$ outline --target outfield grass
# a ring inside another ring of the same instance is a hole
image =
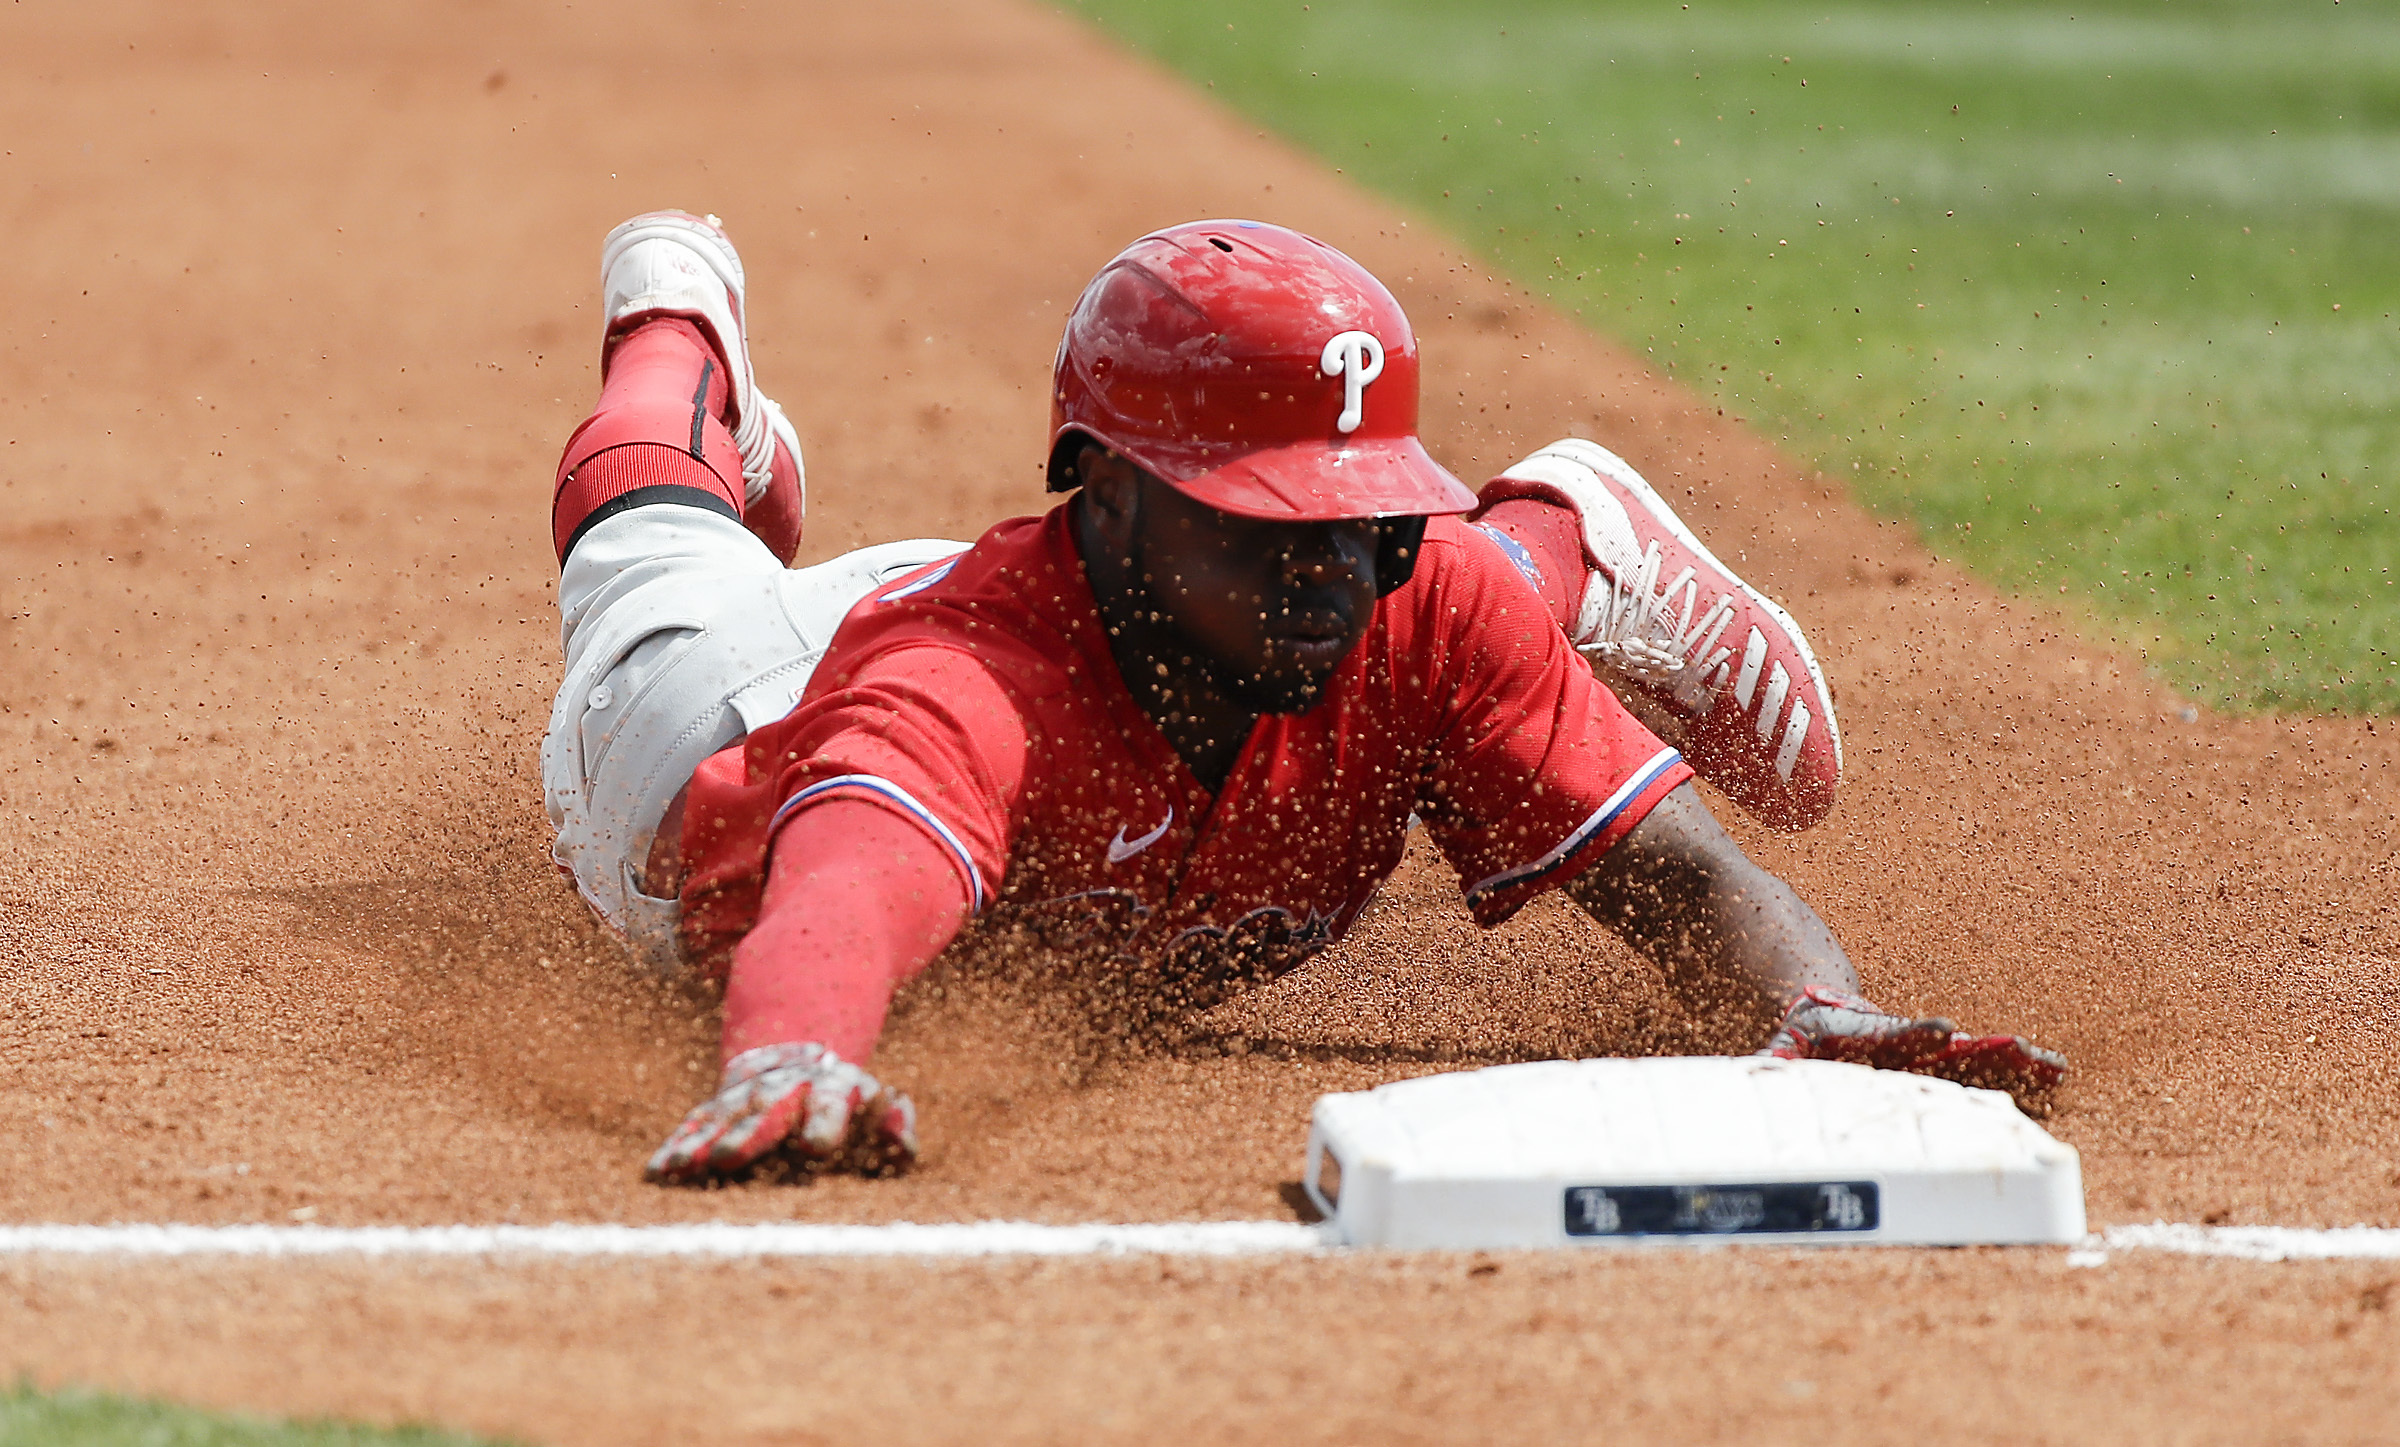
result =
[[[282,1423],[247,1417],[204,1413],[163,1404],[75,1390],[44,1394],[22,1384],[12,1389],[0,1389],[0,1447],[497,1447],[487,1440],[420,1427],[381,1429],[334,1423]]]
[[[1365,181],[1432,215],[1495,261],[1856,487],[1869,506],[1913,518],[1933,545],[2003,583],[2087,610],[2094,632],[2139,646],[2175,684],[2210,702],[2249,708],[2400,712],[2400,322],[2400,11],[2364,1],[2024,5],[1937,0],[1806,7],[1766,0],[1319,0],[1072,0],[1079,9]]]

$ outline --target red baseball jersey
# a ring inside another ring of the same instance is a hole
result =
[[[1067,915],[1079,943],[1140,957],[1193,985],[1278,974],[1345,933],[1401,858],[1413,815],[1456,869],[1476,918],[1494,924],[1596,860],[1692,771],[1628,714],[1571,649],[1534,590],[1487,533],[1445,517],[1431,521],[1412,581],[1378,602],[1369,631],[1307,713],[1261,717],[1220,790],[1204,788],[1121,682],[1064,506],[992,528],[971,550],[873,593],[849,614],[792,713],[707,761],[694,777],[685,824],[684,938],[695,959],[728,948],[755,920],[767,852],[777,831],[814,801],[838,795],[872,800],[915,822],[951,857],[971,911],[986,918]]]

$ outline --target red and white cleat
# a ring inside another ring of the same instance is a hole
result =
[[[650,314],[686,317],[706,331],[727,368],[734,443],[741,458],[747,502],[756,506],[772,483],[777,441],[784,443],[799,485],[804,489],[797,436],[779,407],[758,390],[754,380],[745,327],[745,273],[737,252],[716,218],[667,209],[635,216],[613,229],[604,240],[602,255],[603,300],[606,329],[602,364],[628,324]]]
[[[1806,829],[1821,821],[1832,808],[1842,769],[1841,745],[1829,687],[1795,620],[1720,562],[1630,464],[1597,443],[1571,437],[1546,446],[1496,477],[1480,494],[1486,505],[1511,497],[1539,497],[1569,505],[1580,519],[1590,577],[1571,638],[1606,683],[1640,690],[1686,726],[1678,744],[1694,769],[1762,821],[1786,830]]]

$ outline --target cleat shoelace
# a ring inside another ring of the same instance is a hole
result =
[[[766,398],[753,382],[742,408],[734,433],[734,441],[741,459],[747,501],[754,504],[766,494],[770,483],[775,450],[775,439],[768,413],[778,405]]]
[[[1640,681],[1673,689],[1686,706],[1697,707],[1725,685],[1732,673],[1733,647],[1719,643],[1738,613],[1733,594],[1721,593],[1707,609],[1701,609],[1697,571],[1688,565],[1662,588],[1658,581],[1664,562],[1659,542],[1646,546],[1640,563],[1623,579],[1599,573],[1606,586],[1599,613],[1582,631],[1591,639],[1581,651]]]

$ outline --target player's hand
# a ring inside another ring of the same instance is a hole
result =
[[[1784,1059],[1827,1059],[1930,1074],[1980,1087],[2006,1090],[2023,1104],[2040,1109],[2063,1080],[2068,1066],[2064,1057],[2016,1035],[1968,1035],[1946,1018],[1895,1016],[1863,999],[1812,987],[1793,1000],[1771,1040],[1759,1053]]]
[[[655,1183],[689,1183],[736,1174],[781,1148],[811,1162],[840,1162],[870,1173],[904,1169],[918,1153],[913,1102],[817,1043],[790,1043],[752,1048],[728,1061],[719,1093],[693,1110],[646,1164],[645,1179]]]

